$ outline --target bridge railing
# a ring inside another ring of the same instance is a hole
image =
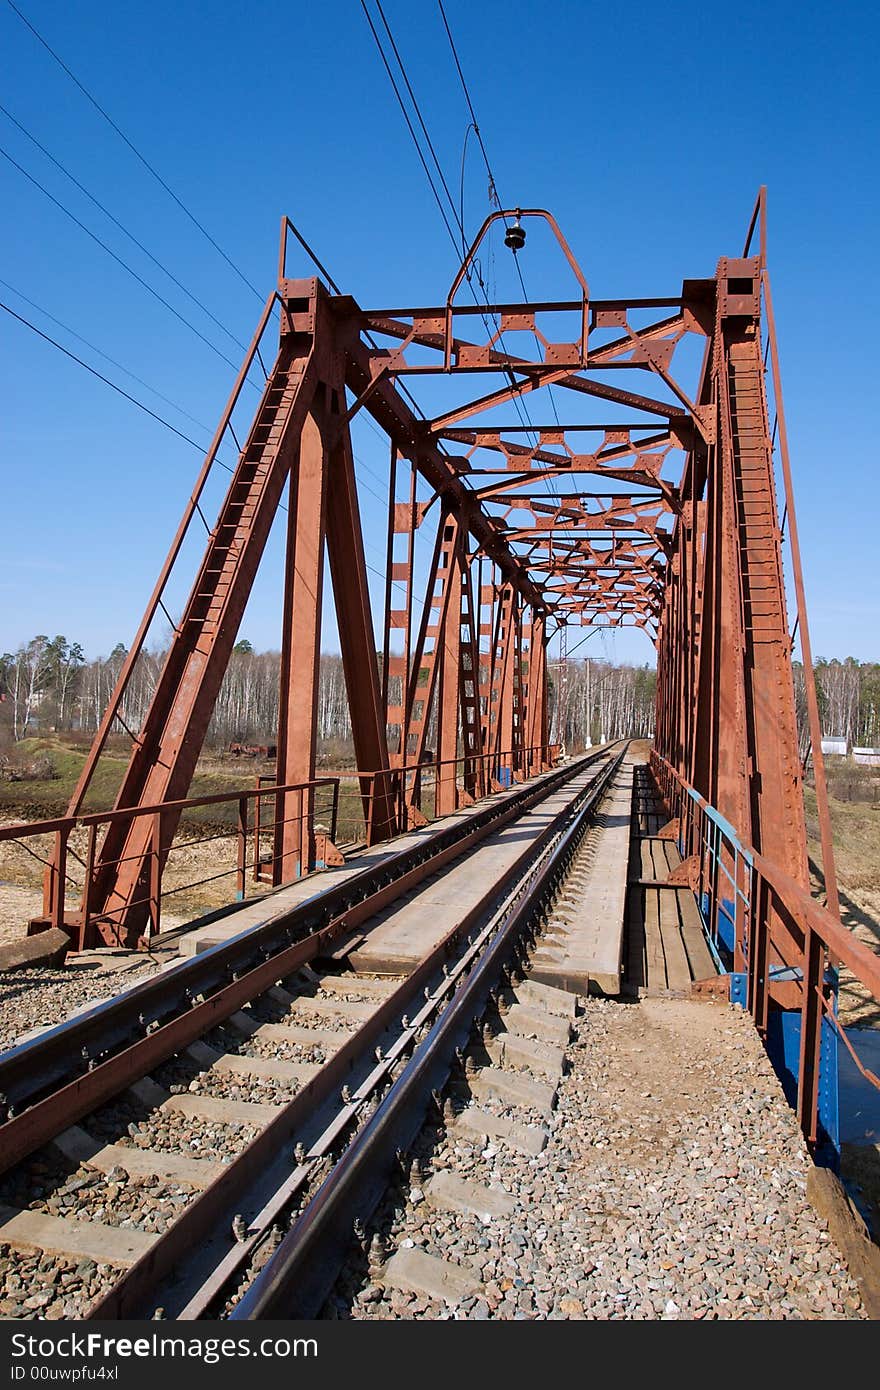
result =
[[[719,950],[728,950],[733,968],[746,974],[746,1005],[762,1037],[766,1038],[771,1003],[800,1012],[800,1047],[796,1112],[807,1142],[815,1144],[819,1136],[819,1084],[822,1023],[827,1020],[867,1081],[880,1089],[880,1078],[863,1065],[837,1016],[836,974],[843,968],[880,1004],[880,956],[864,944],[797,882],[752,847],[741,843],[733,827],[654,749],[649,763],[668,815],[677,822],[678,846],[691,871],[690,880],[697,892],[710,936]]]
[[[555,765],[559,757],[559,744],[545,744],[460,756],[453,759],[425,758],[418,764],[407,763],[370,774],[370,787],[367,795],[366,840],[370,845],[382,836],[377,816],[390,800],[395,807],[397,827],[401,830],[424,824],[426,820],[451,813],[491,793],[521,782]]]
[[[523,781],[557,764],[561,747],[555,743],[445,759],[426,757],[420,762],[396,765],[380,770],[347,769],[329,770],[323,774],[339,783],[332,838],[341,848],[363,843],[371,846],[388,838],[388,815],[393,816],[393,830],[400,834],[469,805],[487,795]],[[261,800],[271,808],[276,789],[273,776],[265,775],[258,779]],[[259,804],[255,822],[261,823]]]
[[[99,863],[102,839],[110,825],[146,817],[152,822],[151,850],[144,863],[143,891],[128,907],[147,909],[151,937],[159,932],[164,901],[183,898],[187,910],[226,906],[231,895],[219,893],[219,884],[234,879],[236,896],[243,900],[250,884],[281,885],[285,842],[314,847],[316,864],[323,866],[335,845],[344,841],[373,843],[384,837],[374,811],[393,802],[401,830],[421,824],[552,766],[558,758],[558,745],[543,745],[451,760],[435,760],[378,771],[353,770],[328,773],[308,781],[277,785],[273,777],[258,777],[256,786],[153,805],[76,814],[0,828],[0,842],[17,844],[43,867],[43,914],[30,924],[31,933],[53,926],[68,931],[77,950],[115,940],[112,908],[96,912],[99,873],[116,868],[122,859]],[[185,819],[169,845],[166,828],[170,817]],[[191,864],[194,877],[187,877],[187,864]],[[444,795],[448,804],[437,807]]]
[[[146,907],[151,923],[150,936],[159,933],[163,900],[201,891],[203,900],[210,885],[234,878],[237,896],[244,898],[250,869],[254,881],[266,882],[265,867],[275,856],[276,830],[291,823],[298,837],[324,829],[331,841],[336,832],[340,781],[332,776],[271,788],[273,808],[288,807],[286,814],[277,809],[268,823],[260,805],[266,794],[260,786],[151,805],[85,813],[0,828],[0,842],[15,843],[44,867],[43,916],[31,922],[30,933],[54,926],[67,930],[78,950],[112,940],[112,907],[103,910],[99,919],[109,927],[101,933],[95,907],[99,873],[124,861],[120,858],[98,866],[102,838],[111,824],[147,817],[152,823],[151,850],[144,863],[143,893],[127,907]],[[213,863],[205,865],[204,852],[197,859],[195,878],[186,878],[185,862],[193,859],[193,852],[210,844]],[[187,816],[183,832],[168,842],[166,827],[169,816]],[[228,853],[220,847],[225,840]]]

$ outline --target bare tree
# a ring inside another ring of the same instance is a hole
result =
[[[25,736],[50,675],[47,657],[49,642],[45,635],[39,635],[13,653],[3,657],[7,673],[8,693],[12,702],[12,718],[13,736],[17,742]]]

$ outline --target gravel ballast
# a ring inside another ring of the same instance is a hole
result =
[[[113,968],[112,957],[106,966],[73,965],[59,968],[23,968],[5,971],[0,978],[0,1051],[10,1048],[24,1035],[37,1028],[53,1026],[66,1019],[72,1012],[88,1004],[116,995],[153,974],[159,966],[149,955],[118,957],[120,969]]]
[[[423,1132],[419,1147],[424,1167],[387,1198],[375,1217],[387,1254],[410,1245],[462,1265],[479,1278],[483,1290],[457,1305],[382,1286],[376,1269],[368,1273],[366,1257],[351,1260],[325,1310],[325,1316],[364,1318],[569,1319],[864,1319],[860,1295],[824,1225],[804,1195],[810,1156],[749,1017],[727,1004],[652,998],[631,1005],[591,998],[585,1005],[544,1152],[529,1158],[498,1142],[466,1141],[461,1133]],[[440,1167],[511,1193],[517,1203],[512,1217],[490,1219],[433,1209],[423,1195],[426,1178]]]

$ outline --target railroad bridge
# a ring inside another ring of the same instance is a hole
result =
[[[319,1309],[347,1231],[374,1209],[385,1170],[411,1143],[425,1106],[457,1066],[472,1098],[546,1104],[580,996],[725,996],[743,1005],[767,1044],[812,1152],[827,1155],[837,1143],[837,975],[845,968],[880,999],[879,961],[840,925],[767,258],[763,189],[740,254],[721,256],[713,273],[649,297],[601,298],[550,212],[513,208],[488,217],[442,298],[431,306],[363,308],[323,271],[302,278],[307,246],[285,218],[276,279],[65,816],[31,830],[56,836],[38,930],[63,931],[74,949],[180,949],[165,971],[0,1057],[7,1168],[64,1132],[68,1155],[100,1167],[132,1160],[88,1138],[78,1121],[128,1086],[144,1103],[214,1117],[232,1113],[164,1091],[146,1073],[186,1052],[193,1067],[297,1084],[293,1099],[264,1106],[257,1139],[220,1174],[203,1158],[153,1158],[153,1171],[192,1182],[201,1194],[167,1236],[119,1256],[129,1272],[96,1303],[94,1316],[126,1316],[149,1307],[154,1284],[204,1243],[225,1211],[244,1225],[178,1299],[180,1316],[204,1316],[273,1231],[273,1253],[232,1317]],[[287,511],[280,696],[274,776],[203,803],[232,803],[237,854],[232,910],[180,933],[162,931],[163,883],[213,709],[278,509]],[[548,655],[552,635],[623,624],[644,628],[657,648],[656,730],[649,756],[619,744],[569,758],[551,739]],[[566,293],[551,302],[483,303],[474,293],[474,263],[494,223],[516,255],[536,225],[552,236]],[[315,741],[326,555],[349,702],[356,769],[335,775],[318,770]],[[385,607],[374,622],[350,428],[365,415],[388,441]],[[825,905],[811,895],[791,652],[800,643],[823,853]],[[318,1037],[334,1002],[355,1030],[319,1064],[204,1042],[210,1028],[269,1043]],[[145,717],[133,728],[127,693],[150,631],[171,623],[168,651]],[[98,813],[83,807],[110,734],[129,737],[130,756],[115,807]],[[525,1147],[541,1141],[492,1108],[445,1115],[448,1122]],[[340,849],[337,817],[342,783],[353,786],[363,814],[361,844]],[[169,597],[194,547],[202,552],[179,610]],[[236,459],[213,516],[209,501],[231,445]],[[788,543],[796,610],[790,622],[783,578],[783,543]],[[243,388],[257,369],[264,379],[252,419]],[[446,1199],[461,1210],[476,1200],[449,1178]],[[309,1195],[279,1244],[279,1215]],[[291,1011],[281,1023],[261,1016],[255,1000]],[[342,1111],[314,1131],[344,1081]],[[418,565],[415,543],[428,537],[431,561]],[[485,1026],[485,1011],[502,1003],[500,1026]]]

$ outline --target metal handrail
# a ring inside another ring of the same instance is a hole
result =
[[[93,944],[98,921],[113,924],[113,907],[96,914],[91,901],[97,878],[99,828],[148,816],[153,819],[152,845],[144,860],[144,892],[127,906],[148,907],[152,936],[159,932],[166,860],[179,846],[163,842],[163,818],[214,805],[237,804],[237,824],[228,832],[238,843],[235,866],[207,879],[177,886],[175,893],[235,874],[237,897],[245,897],[249,869],[253,882],[280,886],[293,858],[296,862],[294,878],[310,870],[317,816],[314,794],[322,788],[332,788],[328,833],[329,842],[335,845],[339,820],[340,786],[343,780],[360,781],[367,844],[387,837],[388,827],[374,824],[373,808],[392,790],[396,803],[396,829],[407,829],[421,800],[421,779],[433,771],[438,786],[442,769],[451,768],[456,808],[498,789],[497,773],[507,762],[513,782],[553,764],[559,746],[547,744],[368,771],[355,769],[279,786],[259,778],[256,786],[155,804],[68,815],[0,829],[0,842],[19,842],[53,834],[55,842],[52,860],[46,862],[42,923],[70,931],[73,925],[78,950]],[[81,887],[68,872],[68,854],[76,858],[84,868],[80,902],[74,923],[66,913],[66,886]],[[82,860],[69,845],[71,834],[78,828],[88,830],[86,857]],[[266,860],[261,852],[261,835],[273,838],[272,852]],[[261,807],[269,799],[275,809],[270,823],[264,820]],[[466,785],[459,788],[458,765]],[[248,839],[252,839],[252,857],[248,857]],[[286,826],[299,827],[284,835]]]
[[[717,940],[718,919],[725,906],[718,888],[718,868],[725,854],[733,863],[733,874],[725,865],[725,873],[734,886],[734,967],[747,975],[746,1005],[760,1033],[766,1037],[771,996],[781,988],[772,978],[775,956],[785,970],[786,1007],[793,1004],[801,1013],[801,1037],[798,1076],[797,1114],[804,1135],[811,1146],[818,1142],[819,1059],[822,1022],[827,1019],[849,1047],[828,996],[836,971],[843,964],[880,1003],[880,956],[850,933],[833,913],[813,898],[804,887],[755,848],[744,844],[728,821],[657,751],[652,749],[650,766],[668,814],[679,819],[678,839],[683,858],[698,859],[696,879],[710,934]],[[860,1064],[863,1075],[880,1089],[880,1079]]]

